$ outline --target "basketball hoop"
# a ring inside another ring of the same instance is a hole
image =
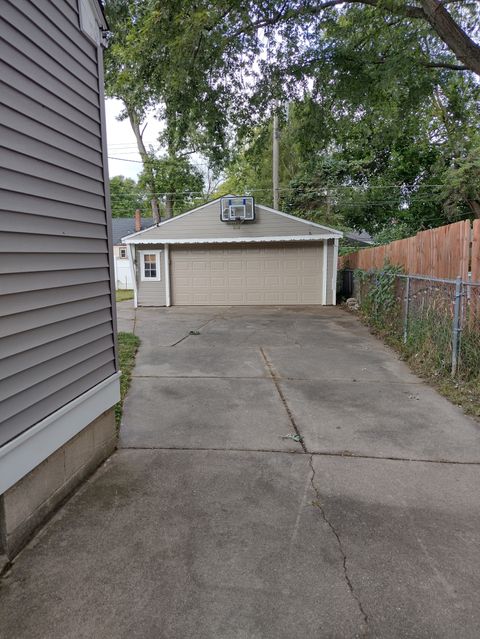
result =
[[[220,218],[222,222],[230,223],[237,229],[244,222],[255,222],[255,210],[254,199],[252,196],[232,197],[228,196],[220,199]]]

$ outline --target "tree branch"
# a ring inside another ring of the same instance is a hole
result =
[[[427,68],[434,68],[445,69],[455,71],[467,71],[470,69],[466,66],[443,62],[425,62],[421,64]]]
[[[440,38],[445,43],[461,62],[469,69],[480,75],[480,46],[475,43],[453,18],[444,5],[438,0],[420,0],[426,19]]]
[[[446,8],[446,3],[456,4],[458,0],[419,0],[421,7],[409,4],[400,5],[394,0],[348,0],[324,0],[314,5],[308,5],[299,9],[277,12],[274,16],[253,22],[234,33],[233,36],[246,33],[301,17],[317,17],[325,10],[344,4],[370,6],[401,16],[414,19],[421,19],[427,21],[438,36],[464,65],[467,69],[457,68],[452,70],[470,70],[480,76],[480,46],[475,43],[455,20]]]
[[[288,10],[284,12],[281,10],[271,17],[256,21],[251,23],[248,29],[241,29],[233,35],[240,35],[240,33],[276,25],[280,22],[284,22],[300,16],[311,17],[317,16],[325,10],[331,8],[344,4],[346,4],[345,0],[325,0],[313,6],[306,6],[302,9]],[[379,0],[349,0],[347,4],[357,4],[371,6],[377,8],[381,8],[396,14],[411,18],[420,19],[427,19],[422,8],[411,5],[400,6],[392,0],[388,0],[380,5]]]

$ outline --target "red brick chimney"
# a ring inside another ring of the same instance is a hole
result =
[[[138,208],[135,212],[134,216],[135,224],[135,232],[137,232],[141,230],[141,210],[139,209]]]

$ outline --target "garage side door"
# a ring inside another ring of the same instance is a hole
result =
[[[323,262],[323,244],[303,243],[305,244],[261,245],[227,245],[180,248],[172,247],[171,256],[171,281],[172,299],[174,305],[239,305],[322,304]]]

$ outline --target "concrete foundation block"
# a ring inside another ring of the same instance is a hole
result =
[[[64,446],[65,470],[65,480],[76,474],[76,472],[84,466],[94,455],[94,433],[95,425],[93,424],[83,430]]]
[[[114,407],[101,415],[84,429],[8,490],[0,498],[0,555],[4,554],[7,560],[11,560],[28,541],[38,527],[44,523],[61,503],[65,499],[115,450],[117,442],[117,433],[115,421]]]
[[[112,438],[116,439],[117,435],[117,432],[115,420],[115,416],[113,411],[109,411],[100,416],[94,423],[93,435],[95,448],[98,448],[101,444],[108,443]]]

